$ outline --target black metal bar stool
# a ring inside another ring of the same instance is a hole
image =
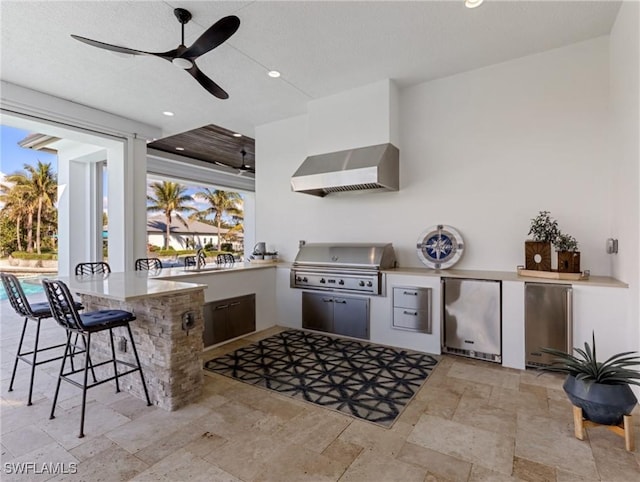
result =
[[[235,257],[230,253],[222,253],[217,255],[216,259],[216,263],[219,264],[234,264],[235,262]]]
[[[84,425],[87,389],[88,389],[115,379],[116,392],[120,391],[118,378],[139,371],[148,407],[151,403],[147,388],[129,323],[137,318],[130,312],[119,310],[99,310],[80,314],[76,309],[65,309],[72,299],[68,287],[62,281],[45,279],[42,283],[51,308],[52,313],[57,322],[67,330],[67,344],[61,366],[53,402],[50,418],[55,418],[55,409],[61,381],[64,380],[77,387],[82,389],[82,402],[79,439],[84,437]],[[100,363],[92,363],[89,355],[91,348],[91,335],[104,330],[109,330],[111,354],[111,359]],[[131,341],[132,350],[135,358],[135,364],[116,358],[112,328],[126,327]],[[65,371],[65,364],[72,351],[71,336],[75,333],[85,338],[86,353],[84,361],[84,368],[75,370],[72,366],[71,371]],[[114,376],[88,384],[88,369],[108,364],[113,364]],[[70,376],[83,372],[83,380],[81,384]],[[122,373],[118,372],[118,364],[130,368]]]
[[[135,260],[135,264],[134,267],[136,271],[143,271],[148,270],[150,271],[162,269],[162,263],[160,259],[156,258],[140,258]]]
[[[184,257],[184,266],[187,267],[193,266],[197,266],[199,261],[201,266],[206,266],[206,257],[204,252],[200,251],[194,255],[188,255]]]
[[[83,275],[98,274],[111,273],[110,265],[106,262],[100,261],[98,262],[88,262],[78,263],[75,268],[75,275]]]
[[[42,319],[52,318],[51,308],[47,302],[33,303],[29,302],[16,276],[8,273],[0,273],[0,277],[11,306],[18,315],[25,318],[17,350],[8,392],[12,391],[19,359],[31,366],[28,400],[27,405],[32,405],[32,399],[33,385],[35,374],[35,367],[39,365],[62,359],[63,355],[38,361],[38,354],[44,352],[67,346],[65,343],[44,347],[39,347],[40,327],[40,323]],[[23,351],[23,343],[29,320],[36,323],[35,341],[34,346],[32,351]],[[76,310],[84,309],[81,304],[71,300]],[[77,347],[75,345],[77,338],[75,339],[72,355]]]

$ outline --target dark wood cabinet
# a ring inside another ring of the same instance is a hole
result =
[[[204,328],[203,339],[205,347],[210,346],[255,331],[256,327],[255,294],[254,294],[210,302],[204,304]]]
[[[332,294],[326,294],[302,292],[302,327],[308,329],[365,339],[369,339],[369,299],[352,297],[336,296]]]

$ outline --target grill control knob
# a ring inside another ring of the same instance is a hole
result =
[[[321,278],[319,282],[323,284],[327,282],[326,281],[324,278]]]
[[[296,281],[300,282],[301,280],[302,282],[302,277],[298,276],[296,277]]]
[[[358,281],[360,282],[358,283],[360,287],[361,287],[365,286],[365,282],[361,280],[362,281]]]
[[[305,284],[308,280],[305,276],[302,280],[302,282],[305,282]]]
[[[344,280],[340,279],[342,280],[339,280],[338,284],[340,285],[344,285],[344,283],[345,285]]]
[[[370,281],[369,280],[366,284],[367,287],[372,287],[373,285],[374,284]]]

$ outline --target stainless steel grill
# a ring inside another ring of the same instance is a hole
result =
[[[367,244],[349,243],[334,244],[328,243],[310,243],[301,246],[292,267],[290,275],[290,284],[292,288],[310,289],[330,291],[360,293],[374,295],[381,295],[383,291],[381,270],[395,267],[396,261],[394,250],[390,243]]]

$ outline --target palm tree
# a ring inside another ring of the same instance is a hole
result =
[[[19,226],[21,219],[26,217],[27,243],[26,252],[33,252],[33,217],[36,207],[36,199],[34,193],[33,187],[28,176],[23,172],[17,172],[6,177],[6,181],[9,187],[6,195],[16,211],[14,215],[17,221],[17,229],[16,234],[19,239],[22,235]],[[22,247],[20,240],[18,244],[20,251]]]
[[[43,212],[43,208],[53,208],[57,189],[57,181],[55,173],[52,171],[50,163],[43,163],[38,160],[36,167],[27,164],[23,165],[30,177],[29,181],[31,193],[35,201],[37,211],[36,220],[36,238],[35,245],[38,254],[41,254],[41,229]]]
[[[206,216],[213,214],[214,218],[213,221],[217,228],[217,250],[221,252],[221,228],[223,214],[227,214],[239,218],[244,214],[241,206],[242,200],[241,196],[237,193],[219,190],[211,190],[207,188],[202,191],[196,193],[195,196],[202,197],[205,201],[209,203],[210,207],[198,213],[199,216],[203,214]]]
[[[27,202],[20,191],[20,189],[15,188],[15,184],[2,184],[0,187],[0,200],[3,204],[2,213],[15,223],[15,231],[17,247],[17,251],[22,251],[22,220],[27,216]],[[13,176],[9,176],[7,179],[13,178]]]
[[[174,182],[165,181],[161,182],[155,182],[150,185],[153,195],[146,196],[149,204],[146,209],[151,212],[162,212],[165,216],[166,221],[165,246],[165,250],[169,247],[171,219],[173,214],[186,226],[186,221],[182,218],[180,213],[195,211],[195,208],[186,204],[193,200],[191,195],[186,194],[186,187]]]

